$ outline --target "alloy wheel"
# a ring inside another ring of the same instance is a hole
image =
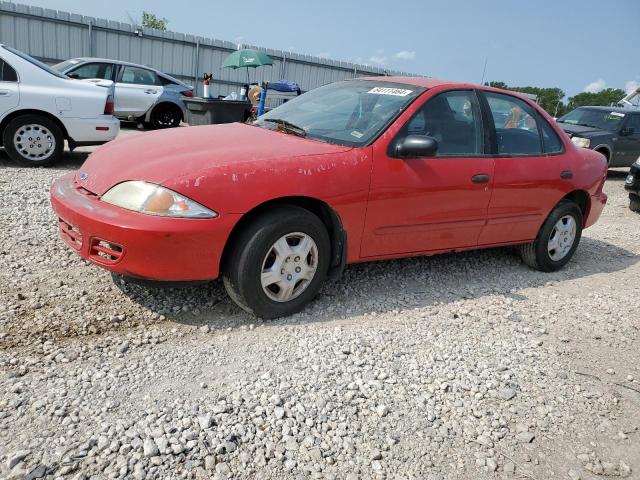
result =
[[[573,216],[569,215],[565,215],[557,221],[548,239],[547,248],[550,258],[554,261],[560,261],[569,253],[575,241],[577,231],[576,222]]]
[[[56,141],[54,135],[44,126],[37,124],[28,124],[20,127],[16,132],[14,136],[14,146],[17,152],[26,159],[31,160],[44,160],[48,158],[54,153],[56,146]]]
[[[278,239],[269,249],[262,263],[261,282],[264,293],[272,300],[279,302],[287,302],[300,296],[313,280],[318,266],[318,248],[313,238],[303,232],[293,232],[285,235]]]

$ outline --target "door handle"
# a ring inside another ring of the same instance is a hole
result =
[[[144,93],[151,94],[155,94],[157,91],[156,90],[148,89],[144,91],[146,92]]]
[[[573,177],[573,173],[571,171],[567,170],[566,171],[562,171],[560,174],[560,178],[565,179],[570,179]]]
[[[8,90],[0,90],[0,96],[8,96],[10,95],[10,91]]]
[[[476,174],[471,177],[471,181],[474,183],[488,183],[490,179],[489,175],[487,174]]]

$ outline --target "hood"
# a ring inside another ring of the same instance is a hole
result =
[[[236,123],[230,124],[177,128],[135,135],[113,141],[101,147],[91,154],[76,174],[77,184],[97,195],[102,195],[115,184],[128,180],[142,180],[162,185],[173,184],[177,179],[202,176],[209,170],[230,167],[239,171],[243,164],[254,165],[260,162],[291,159],[305,156],[331,154],[350,150],[350,147],[333,145],[249,125]]]
[[[577,135],[586,137],[590,137],[604,135],[609,135],[613,133],[607,130],[599,129],[594,127],[578,125],[568,123],[558,122],[558,126],[564,131],[571,137]]]

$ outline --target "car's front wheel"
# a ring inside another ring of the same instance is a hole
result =
[[[302,208],[294,206],[281,206],[273,209],[252,222],[236,237],[223,266],[223,281],[229,296],[243,309],[259,317],[270,319],[289,315],[298,312],[315,297],[327,275],[330,255],[330,240],[325,226],[317,216]]]
[[[583,220],[582,212],[576,203],[569,200],[562,200],[551,212],[542,226],[534,242],[520,246],[520,254],[523,262],[535,269],[547,272],[558,270],[568,263],[575,251],[581,239]]]
[[[3,132],[3,144],[9,157],[20,165],[28,167],[45,166],[57,161],[61,158],[64,145],[64,136],[59,126],[53,121],[43,116],[32,114],[25,114],[17,117],[10,121]]]

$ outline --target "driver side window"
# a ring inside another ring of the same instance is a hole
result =
[[[405,125],[400,132],[399,136],[404,137],[408,135],[426,135],[434,138],[438,144],[437,156],[447,157],[454,156],[471,156],[483,154],[481,118],[478,104],[474,92],[469,90],[456,90],[442,93],[428,100]]]

